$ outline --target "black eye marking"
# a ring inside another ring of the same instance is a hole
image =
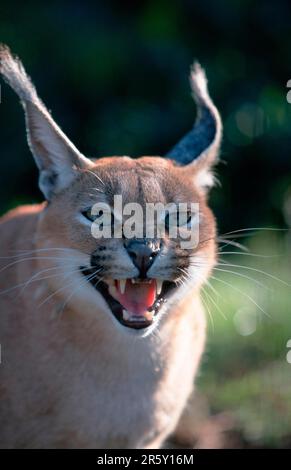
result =
[[[98,214],[92,214],[92,208],[89,208],[84,211],[81,212],[81,213],[84,217],[92,222],[93,222],[99,218],[104,214],[104,211],[102,210],[99,211]],[[101,226],[103,224],[100,224],[100,228]]]
[[[103,256],[97,256],[96,258],[100,261],[106,261],[104,260],[108,261],[111,261],[113,259],[112,256],[108,255],[110,256],[105,256],[105,255]]]
[[[96,253],[94,253],[91,258],[93,262],[94,263],[102,261],[111,261],[113,260],[113,256],[109,255],[100,255]]]
[[[177,220],[174,216],[173,220],[173,223],[176,223],[178,228],[179,227],[184,225],[188,225],[191,221],[193,213],[190,211],[191,210],[187,211],[187,216],[185,217],[184,213],[182,217],[178,211],[177,216]],[[165,227],[167,231],[169,230],[170,226],[171,218],[169,213],[168,211],[165,217]]]
[[[190,267],[190,263],[188,262],[183,262],[185,263],[180,263],[178,267],[183,268],[189,268]]]

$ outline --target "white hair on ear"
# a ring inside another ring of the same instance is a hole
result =
[[[190,82],[193,93],[194,100],[196,101],[201,100],[205,101],[209,101],[209,96],[207,84],[207,78],[204,70],[198,62],[194,62],[194,63],[191,68],[190,78]]]
[[[212,172],[209,171],[205,169],[201,169],[195,176],[195,181],[199,188],[204,189],[202,190],[207,190],[211,188],[215,185],[216,179]]]
[[[21,62],[17,57],[13,57],[9,49],[6,45],[0,45],[0,71],[3,77],[15,92],[17,93],[21,100],[26,101],[30,101],[36,104],[43,105],[37,95],[36,91]]]

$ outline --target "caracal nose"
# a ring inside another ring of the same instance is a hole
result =
[[[142,239],[142,240],[133,239],[125,242],[125,247],[134,264],[139,270],[141,278],[145,278],[148,270],[152,264],[160,249],[160,244],[155,241],[150,240],[150,241]]]

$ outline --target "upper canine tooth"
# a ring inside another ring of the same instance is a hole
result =
[[[115,286],[113,285],[109,285],[108,292],[109,290],[110,295],[114,297],[115,299],[117,295],[117,290]]]
[[[162,290],[163,282],[162,280],[158,280],[157,278],[156,282],[156,286],[157,294],[158,295],[160,294]]]
[[[120,279],[119,282],[119,288],[121,293],[124,294],[126,285],[126,279]]]
[[[131,279],[132,284],[135,284],[136,283],[136,279],[132,278]]]

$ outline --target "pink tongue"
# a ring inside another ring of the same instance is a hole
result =
[[[147,310],[154,304],[156,296],[156,281],[152,279],[151,283],[138,283],[132,284],[131,280],[127,279],[124,294],[120,293],[119,285],[116,285],[117,289],[117,299],[128,312],[137,315],[144,315]]]

